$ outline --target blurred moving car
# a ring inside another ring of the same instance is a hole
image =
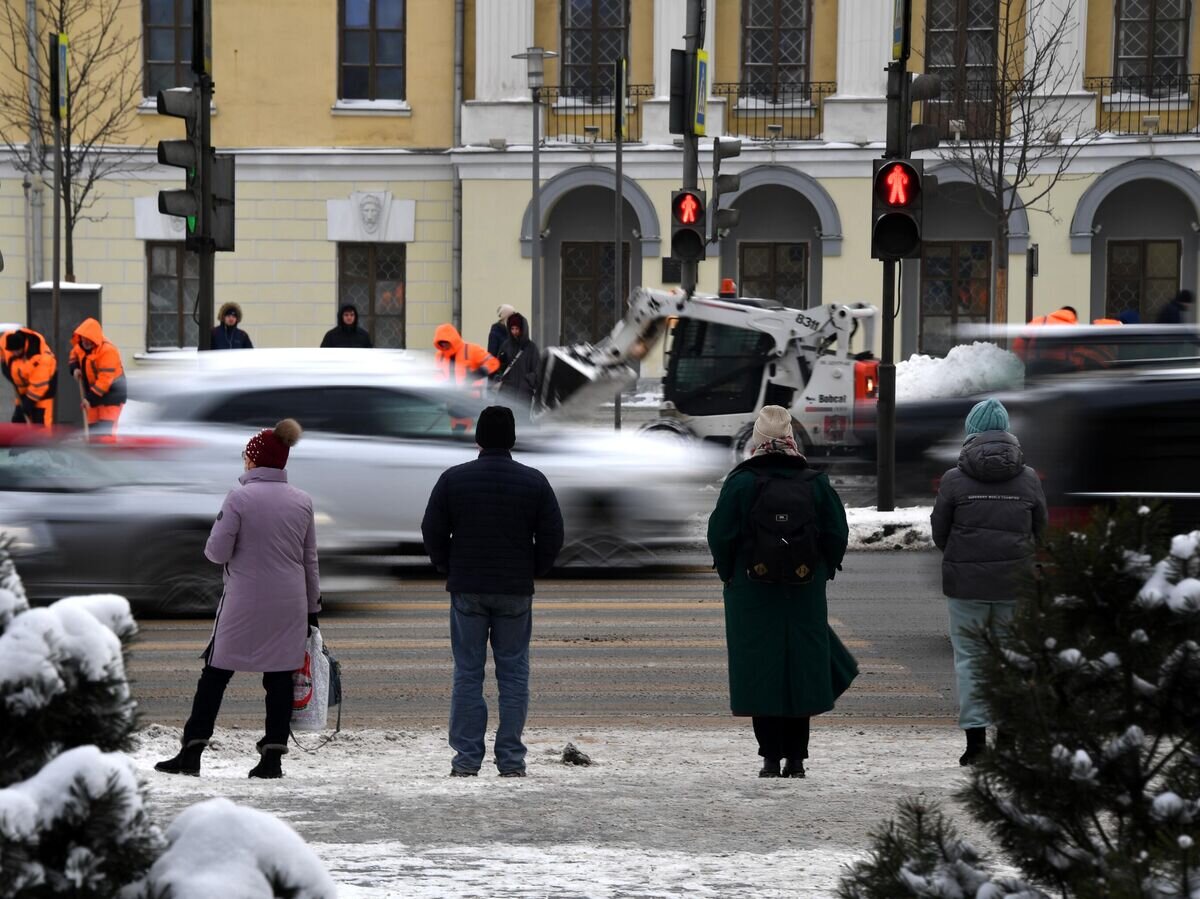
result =
[[[1093,508],[1128,498],[1143,503],[1160,502],[1168,507],[1173,534],[1200,528],[1200,492],[1195,489],[1200,454],[1200,367],[1110,372],[1042,384],[1023,393],[999,396],[1009,410],[1012,430],[1021,441],[1026,460],[1041,475],[1053,521],[1070,524],[1085,518]],[[962,442],[961,425],[958,433],[926,451],[923,469],[933,478],[956,464]]]
[[[438,379],[430,359],[422,354],[387,351],[255,350],[174,361],[164,375],[131,379],[131,405],[122,424],[122,434],[176,440],[171,453],[157,455],[146,464],[165,465],[192,482],[231,487],[241,467],[240,454],[250,434],[287,416],[299,420],[306,435],[291,454],[288,469],[291,481],[311,494],[319,514],[322,561],[334,556],[364,571],[385,571],[404,555],[424,555],[419,526],[431,488],[444,469],[477,456],[471,429],[454,431],[452,420],[472,420],[487,401],[477,400]],[[712,506],[711,487],[729,467],[724,453],[662,437],[542,423],[535,425],[520,416],[514,457],[542,470],[553,484],[563,509],[568,538],[558,564],[588,566],[643,564],[661,561],[660,551],[694,538],[695,516]]]
[[[1200,371],[1200,330],[1194,325],[1129,325],[1113,326],[1081,325],[1034,328],[1024,327],[975,329],[971,333],[981,337],[1024,336],[1032,339],[1026,361],[1025,390],[994,394],[1012,409],[1022,404],[1022,396],[1046,398],[1056,387],[1071,395],[1070,384],[1092,384],[1109,373],[1113,385],[1123,378],[1166,368]],[[938,467],[948,454],[943,444],[961,443],[964,416],[984,394],[980,394],[897,403],[895,432],[898,491],[910,498],[922,498],[937,491],[933,481],[949,466]],[[873,407],[862,411],[860,436],[868,458],[875,458],[875,416]],[[1127,439],[1140,439],[1140,434],[1128,434]],[[1081,395],[1086,395],[1091,387],[1081,387]]]
[[[225,492],[185,483],[166,469],[145,465],[143,460],[159,451],[153,442],[137,442],[137,456],[126,454],[126,446],[97,449],[80,442],[59,440],[39,429],[3,423],[0,427],[0,532],[11,541],[9,548],[31,601],[48,601],[79,592],[115,592],[126,596],[140,610],[186,615],[212,610],[221,596],[220,568],[205,561],[202,549]]]

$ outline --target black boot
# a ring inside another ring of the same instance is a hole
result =
[[[967,749],[959,759],[960,766],[967,766],[972,765],[987,751],[986,732],[986,727],[975,727],[965,729]]]
[[[802,758],[788,758],[782,770],[781,776],[787,778],[805,778],[806,774]]]
[[[277,779],[282,777],[281,760],[287,750],[286,746],[279,746],[275,744],[259,745],[261,755],[260,762],[247,774],[251,778]]]
[[[201,756],[208,743],[204,740],[193,740],[182,746],[179,753],[173,758],[156,763],[155,770],[170,774],[180,774],[199,777],[201,764]]]
[[[776,759],[764,758],[762,767],[758,776],[761,778],[777,778],[781,776],[780,765],[780,759]]]

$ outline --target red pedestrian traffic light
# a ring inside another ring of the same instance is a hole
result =
[[[887,260],[919,258],[922,238],[922,205],[923,161],[903,159],[876,161],[873,178],[872,227],[872,258]]]
[[[689,192],[680,192],[675,199],[675,218],[681,224],[696,224],[702,207],[696,194]]]
[[[691,189],[673,191],[671,200],[672,220],[672,257],[683,262],[698,262],[704,259],[707,240],[706,231],[706,211],[705,196],[702,191]]]
[[[912,164],[902,161],[894,161],[879,167],[875,177],[875,190],[881,202],[886,206],[892,208],[909,208],[917,199],[921,190],[920,177]]]

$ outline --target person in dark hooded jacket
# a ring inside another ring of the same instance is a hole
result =
[[[539,376],[540,353],[536,344],[530,339],[527,320],[519,313],[514,313],[507,318],[508,337],[501,346],[498,355],[500,366],[495,382],[500,399],[528,404],[536,394]]]
[[[338,325],[327,332],[320,344],[321,348],[372,348],[373,344],[367,331],[359,326],[357,308],[352,304],[345,304],[340,307]]]
[[[216,350],[241,349],[253,349],[253,344],[248,334],[239,326],[242,319],[242,310],[238,304],[230,302],[222,305],[218,315],[219,324],[212,329],[211,340],[211,349]]]
[[[949,602],[950,632],[959,697],[959,724],[966,733],[967,748],[959,763],[970,766],[986,749],[986,727],[993,723],[976,690],[976,664],[986,650],[974,632],[1006,625],[1012,618],[1020,592],[1033,580],[1036,545],[1044,533],[1048,518],[1045,496],[1037,474],[1026,464],[1017,438],[1009,432],[1009,413],[999,401],[990,398],[975,405],[966,418],[966,437],[957,466],[943,475],[931,517],[933,542],[943,551],[943,591]]]

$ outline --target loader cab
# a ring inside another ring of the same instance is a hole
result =
[[[770,336],[761,332],[680,316],[673,329],[666,374],[663,381],[664,400],[673,403],[676,409],[689,416],[699,417],[755,412],[763,402],[789,404],[790,397],[764,396],[764,390],[774,394],[774,385],[764,385],[774,346]],[[746,304],[773,308],[777,304],[742,300]]]

